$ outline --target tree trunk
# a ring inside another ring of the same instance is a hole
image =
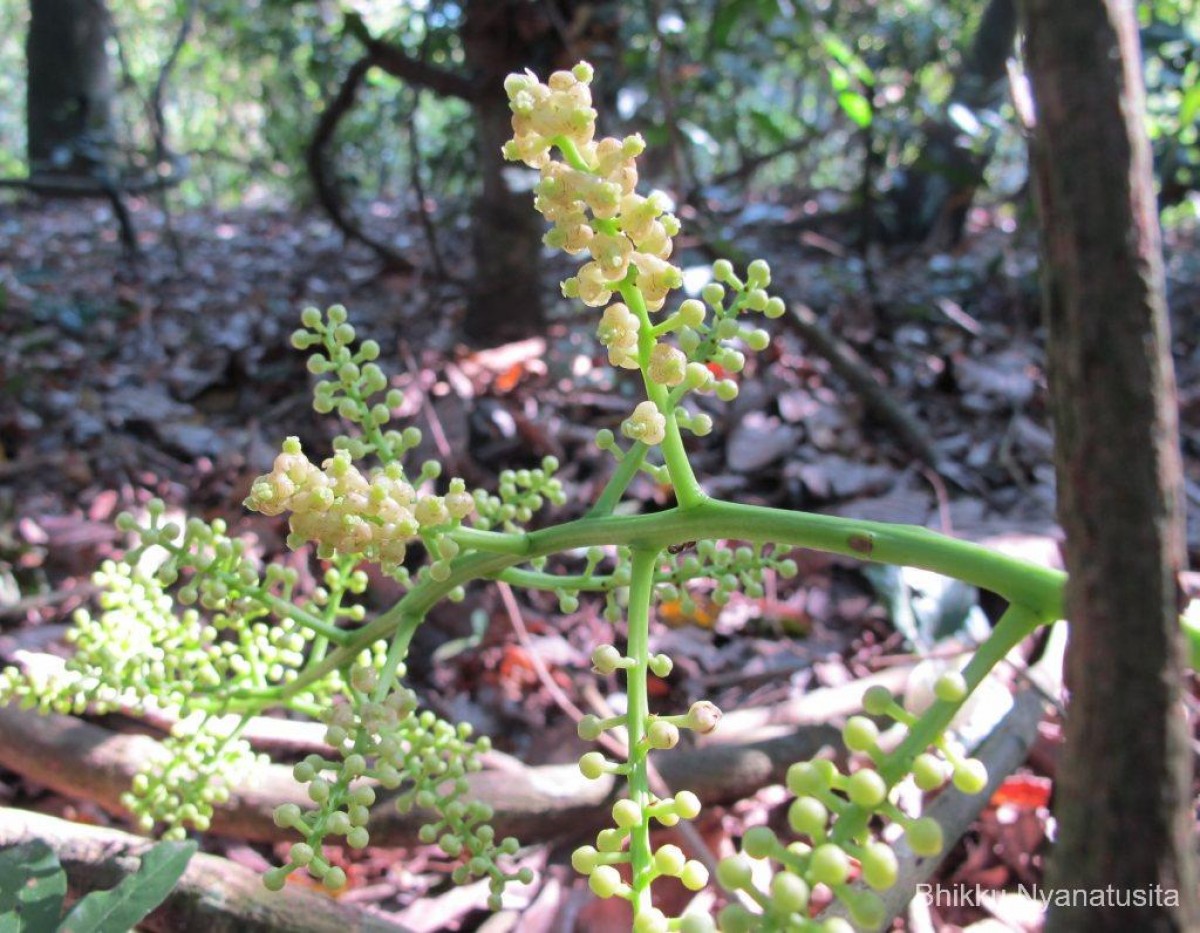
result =
[[[1026,26],[1026,56],[1038,112],[1034,159],[1043,244],[1043,285],[1049,337],[1049,374],[1057,437],[1056,453],[1060,518],[1066,534],[1067,608],[1073,626],[1067,673],[1072,692],[1058,790],[1059,839],[1048,883],[1058,890],[1110,892],[1105,904],[1052,908],[1047,929],[1101,931],[1197,930],[1200,926],[1191,806],[1191,750],[1181,698],[1181,645],[1177,577],[1185,562],[1182,483],[1175,396],[1150,150],[1143,128],[1143,92],[1134,8],[1128,0],[1022,0]]]
[[[531,192],[512,190],[506,177],[506,165],[499,152],[511,135],[511,116],[503,83],[507,74],[530,67],[543,77],[555,64],[563,45],[538,6],[519,0],[469,0],[461,35],[468,65],[474,73],[476,93],[472,103],[475,117],[476,147],[481,187],[473,214],[472,243],[475,267],[462,329],[470,341],[488,343],[530,336],[544,328],[544,311],[539,279],[542,221],[533,208]]]
[[[991,154],[991,142],[985,143],[980,152],[950,116],[950,107],[958,106],[971,113],[996,107],[1000,102],[1007,62],[1016,37],[1017,13],[1014,0],[988,0],[947,102],[946,115],[921,127],[925,138],[920,155],[910,170],[903,175],[887,200],[892,214],[886,224],[892,237],[906,242],[931,238],[943,245],[953,245],[961,239],[967,215],[977,189],[983,184],[984,173]]]
[[[107,152],[112,144],[111,119],[112,86],[106,43],[109,32],[109,18],[102,0],[31,0],[31,18],[27,41],[27,154],[30,174],[94,174],[96,166],[107,161]]]

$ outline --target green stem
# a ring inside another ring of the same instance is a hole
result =
[[[647,679],[649,659],[649,619],[655,569],[660,551],[656,549],[634,549],[632,553],[632,571],[629,596],[627,656],[633,661],[633,666],[625,670],[628,709],[625,719],[628,736],[629,796],[642,814],[641,822],[630,831],[631,884],[633,891],[631,900],[635,918],[652,906],[650,886],[653,878],[653,857],[650,838],[650,818],[648,811],[651,801],[648,767],[648,749],[644,740],[649,713]]]
[[[649,448],[639,441],[625,455],[586,516],[592,518],[611,515],[616,506],[620,501],[625,491],[642,464]]]
[[[522,588],[555,591],[563,589],[574,591],[588,591],[605,592],[612,588],[612,579],[610,575],[586,576],[582,574],[558,575],[520,568],[507,568],[494,575],[494,579]]]
[[[432,606],[456,587],[496,575],[511,566],[542,556],[597,545],[622,545],[646,549],[663,549],[670,545],[707,538],[740,540],[811,548],[865,560],[918,567],[962,580],[1024,606],[1044,620],[1062,618],[1065,574],[1016,559],[969,542],[957,540],[917,526],[883,523],[706,499],[688,508],[675,508],[648,515],[591,517],[520,535],[521,553],[469,553],[452,560],[450,577],[440,582],[428,579],[417,585],[398,603],[362,628],[346,631],[346,642],[314,669],[306,671],[286,687],[285,696],[297,693],[329,672],[349,664],[359,651],[381,638],[388,638],[402,625],[415,627]]]
[[[706,497],[693,471],[682,440],[667,387],[654,382],[647,376],[651,353],[655,344],[646,304],[640,289],[628,279],[620,285],[621,295],[630,309],[639,318],[638,347],[639,364],[642,371],[647,396],[655,405],[666,420],[665,435],[661,444],[664,459],[678,503],[683,508],[694,506],[704,501]]]
[[[464,526],[460,526],[445,532],[444,536],[451,539],[464,548],[499,554],[522,554],[527,546],[524,536],[519,534],[478,529]]]
[[[1005,610],[993,631],[974,653],[962,673],[968,687],[967,696],[973,693],[990,671],[1006,657],[1010,651],[1041,624],[1052,620],[1015,602]],[[879,771],[889,786],[908,773],[915,758],[929,747],[945,730],[965,701],[955,702],[937,700],[920,716],[899,746],[890,754]]]

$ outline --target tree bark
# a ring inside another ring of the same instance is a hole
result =
[[[105,161],[104,150],[111,145],[111,102],[113,91],[106,44],[110,23],[103,0],[31,0],[31,18],[27,41],[27,155],[30,174],[93,174],[97,164]]]
[[[1184,565],[1183,502],[1175,391],[1149,145],[1143,130],[1143,87],[1134,8],[1128,0],[1023,0],[1027,61],[1037,109],[1034,161],[1043,243],[1043,277],[1051,398],[1054,411],[1060,519],[1066,535],[1067,609],[1073,625],[1067,679],[1072,691],[1058,791],[1059,840],[1048,879],[1052,888],[1147,895],[1144,905],[1052,907],[1048,931],[1196,930],[1200,925],[1191,806],[1191,755],[1181,695],[1181,643],[1177,575]]]
[[[562,47],[550,23],[536,6],[520,0],[469,0],[461,34],[467,61],[475,76],[474,108],[477,158],[481,187],[473,214],[472,245],[475,264],[462,332],[471,342],[492,343],[527,337],[540,331],[545,318],[539,276],[539,258],[543,225],[533,206],[529,191],[515,191],[509,184],[500,150],[511,134],[511,116],[503,83],[507,74],[531,68],[544,78]]]

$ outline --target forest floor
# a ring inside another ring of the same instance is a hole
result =
[[[630,407],[634,383],[603,365],[592,319],[560,301],[544,334],[503,346],[472,351],[453,339],[463,300],[455,284],[379,273],[376,261],[317,217],[279,211],[186,212],[172,218],[174,248],[152,206],[137,206],[143,253],[136,263],[122,259],[108,209],[73,203],[0,203],[0,589],[0,629],[7,637],[63,622],[95,596],[88,577],[101,561],[123,551],[112,518],[155,495],[187,513],[227,518],[235,533],[256,535],[266,556],[283,552],[281,525],[241,507],[253,477],[268,470],[284,435],[298,435],[317,460],[339,427],[309,407],[310,375],[287,341],[303,305],[345,303],[360,332],[376,338],[406,400],[401,412],[426,434],[417,456],[442,458],[448,473],[488,487],[499,470],[558,456],[569,499],[554,518],[581,513],[613,467],[590,441],[598,427],[615,428]],[[714,433],[690,443],[697,474],[711,494],[782,507],[926,525],[1045,563],[1057,563],[1052,453],[1034,251],[1027,234],[981,210],[964,244],[953,251],[887,250],[864,259],[828,231],[814,232],[802,206],[770,205],[770,217],[726,217],[732,235],[754,228],[785,300],[811,305],[827,328],[851,345],[918,425],[939,458],[938,469],[920,464],[792,329],[780,328],[770,350],[748,365],[737,401],[713,410]],[[867,573],[851,561],[805,552],[800,577],[758,600],[736,599],[723,609],[704,604],[690,617],[669,604],[660,614],[654,645],[676,658],[670,704],[705,696],[726,710],[777,705],[820,686],[840,686],[931,651],[934,628],[956,628],[977,600],[917,575]],[[565,763],[585,750],[539,667],[577,704],[612,685],[589,672],[587,656],[606,629],[595,605],[563,617],[552,600],[522,599],[523,636],[494,589],[470,593],[467,605],[436,612],[419,631],[410,667],[424,702],[442,714],[469,721],[526,764]],[[941,882],[1010,890],[1039,880],[1052,823],[1047,811],[1060,730],[1054,715],[1044,721],[1031,763],[986,810],[942,868]],[[416,930],[477,929],[484,920],[479,901],[449,891],[448,868],[432,851],[372,849],[352,857],[350,901],[374,908]],[[1194,242],[1169,238],[1169,276],[1194,563],[1200,555],[1200,263]],[[612,921],[572,876],[561,845],[540,855],[557,887],[540,887],[526,900],[564,929],[605,930]],[[701,833],[720,856],[746,825],[780,818],[781,798],[770,790],[708,815]],[[119,827],[121,820],[0,770],[0,802]],[[1003,907],[935,909],[930,921],[939,930],[995,921],[1010,929],[1037,929],[1041,906],[1016,896]],[[205,846],[257,868],[280,852],[215,837]],[[631,510],[663,507],[665,492],[643,477],[630,490]],[[383,580],[370,593],[371,609],[386,606],[397,593]],[[898,631],[893,610],[900,602],[912,609],[913,627]],[[697,244],[684,244],[684,268],[702,265]]]

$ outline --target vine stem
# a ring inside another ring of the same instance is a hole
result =
[[[630,830],[631,900],[635,918],[652,907],[650,884],[653,879],[653,855],[651,850],[649,806],[651,802],[650,780],[648,768],[648,748],[644,737],[649,714],[647,678],[649,659],[649,619],[655,570],[660,552],[656,549],[633,549],[627,624],[628,628],[627,655],[634,664],[626,670],[627,703],[626,726],[628,735],[629,763],[629,798],[637,805],[642,820]]]

